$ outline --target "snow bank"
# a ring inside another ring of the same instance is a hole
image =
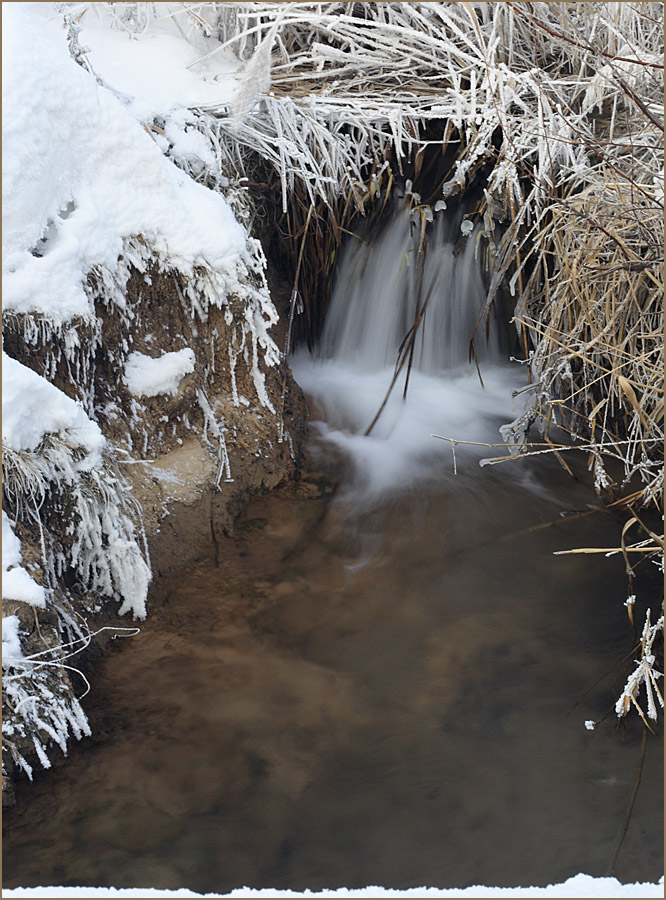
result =
[[[43,313],[56,323],[94,314],[83,284],[87,273],[96,266],[115,271],[127,238],[141,238],[157,256],[168,257],[173,268],[182,266],[189,274],[196,265],[207,266],[228,276],[230,290],[236,281],[236,265],[246,251],[246,234],[223,197],[196,183],[163,154],[155,141],[113,94],[104,88],[70,57],[61,19],[49,18],[53,7],[36,4],[8,4],[3,6],[3,296],[5,310]],[[161,67],[170,65],[168,56]]]
[[[126,362],[124,379],[131,393],[136,396],[154,396],[167,393],[173,396],[177,394],[180,383],[184,376],[194,371],[195,354],[189,347],[176,352],[163,353],[161,357],[156,358],[150,357],[138,352],[131,353]]]
[[[280,354],[268,331],[278,318],[265,281],[265,259],[259,242],[250,238],[222,194],[197,182],[228,184],[220,169],[220,147],[198,130],[197,102],[218,107],[234,93],[233,66],[222,53],[215,53],[216,75],[196,60],[220,44],[198,33],[187,39],[166,33],[165,16],[146,8],[151,28],[138,39],[117,31],[118,19],[128,11],[99,10],[98,25],[84,30],[94,46],[91,53],[103,74],[87,71],[70,56],[68,40],[76,52],[76,23],[69,17],[68,33],[52,4],[9,4],[3,7],[3,297],[5,314],[34,314],[44,332],[79,323],[96,324],[93,296],[131,319],[125,288],[132,269],[144,272],[151,266],[182,276],[184,298],[191,302],[191,315],[205,319],[210,306],[227,307],[228,323],[239,326],[234,355],[247,361],[260,403],[272,411],[258,354],[267,366],[277,365]],[[234,294],[242,303],[236,322],[227,305]],[[78,54],[89,65],[85,51]]]
[[[233,73],[240,63],[220,49],[216,28],[200,27],[200,16],[151,4],[72,7],[68,4],[20,3],[2,6],[3,188],[3,321],[31,355],[36,372],[3,353],[4,536],[8,551],[3,560],[3,598],[51,608],[63,636],[86,642],[85,625],[63,577],[72,571],[91,605],[112,597],[120,603],[119,612],[145,620],[147,591],[151,576],[146,541],[139,547],[135,505],[95,419],[100,373],[123,377],[135,397],[176,394],[183,377],[196,369],[191,348],[155,358],[129,353],[131,338],[112,350],[102,342],[104,320],[115,317],[120,334],[128,334],[142,298],[127,290],[128,279],[136,272],[150,282],[153,272],[173,276],[185,316],[205,321],[211,307],[222,308],[232,344],[231,365],[245,365],[253,379],[259,402],[272,411],[262,366],[276,366],[281,356],[268,331],[278,318],[265,281],[265,259],[259,242],[250,238],[217,187],[229,184],[221,172],[219,151],[196,126],[202,109],[229,104],[236,88]],[[30,777],[32,769],[22,754],[31,741],[43,766],[54,742],[65,752],[69,737],[91,733],[72,686],[57,665],[58,647],[47,661],[32,657],[24,640],[25,660],[2,679],[14,713],[3,722],[3,748]],[[21,564],[21,547],[11,523],[28,515],[41,530],[41,564],[47,589],[40,587]],[[147,17],[139,40],[123,26],[129,16]],[[18,633],[10,616],[4,626],[7,647],[18,649]],[[53,534],[53,516],[43,517],[43,510],[64,512]],[[71,379],[64,388],[76,401],[52,384],[54,377]],[[141,403],[132,401],[132,418],[141,421]],[[82,18],[87,20],[82,48],[77,35]]]
[[[154,898],[160,897],[187,898],[297,898],[301,897],[328,898],[377,897],[452,898],[519,897],[532,898],[543,897],[578,898],[589,897],[606,898],[625,897],[648,898],[664,896],[664,882],[662,877],[659,883],[639,883],[623,884],[614,878],[597,878],[587,875],[579,874],[562,883],[543,887],[524,887],[506,888],[475,886],[459,889],[418,888],[405,890],[394,890],[372,886],[361,889],[346,889],[298,892],[286,890],[240,888],[226,894],[201,894],[182,889],[177,890],[94,888],[56,887],[4,890],[3,897],[77,898],[108,897],[116,898],[129,897]]]

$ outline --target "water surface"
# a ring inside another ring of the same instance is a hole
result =
[[[582,872],[603,876],[622,824],[639,756],[640,730],[635,723],[618,732],[611,707],[627,671],[617,670],[572,709],[578,698],[631,649],[623,603],[625,587],[620,561],[594,557],[552,557],[553,549],[615,541],[619,522],[606,513],[563,519],[558,513],[591,496],[554,465],[547,478],[552,500],[484,471],[485,487],[464,477],[426,495],[405,494],[354,521],[316,472],[300,484],[251,501],[234,537],[222,542],[217,569],[212,555],[155,586],[148,622],[98,666],[89,708],[96,738],[73,750],[70,763],[39,778],[5,817],[5,887],[57,884],[176,888],[222,893],[239,886],[314,889],[381,884],[389,887],[545,884]],[[616,871],[622,880],[657,880],[663,868],[661,747],[651,739],[638,798]],[[592,733],[583,724],[611,713]]]

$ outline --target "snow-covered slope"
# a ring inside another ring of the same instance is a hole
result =
[[[140,237],[153,253],[190,276],[197,265],[206,265],[225,278],[227,290],[235,288],[236,266],[245,251],[246,236],[223,197],[196,183],[163,154],[151,135],[138,123],[118,97],[102,86],[70,57],[61,20],[53,20],[47,13],[20,3],[3,7],[3,249],[4,309],[25,312],[39,312],[57,321],[94,314],[83,281],[93,266],[115,270],[126,240]]]

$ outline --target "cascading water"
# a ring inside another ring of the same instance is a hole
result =
[[[292,366],[296,378],[314,403],[313,425],[325,444],[339,447],[352,461],[351,489],[356,502],[369,502],[429,477],[445,477],[451,470],[450,445],[431,436],[437,434],[463,441],[499,442],[498,426],[516,416],[511,390],[520,385],[522,372],[507,362],[503,345],[502,324],[493,308],[487,323],[483,316],[486,294],[479,260],[481,243],[478,228],[463,236],[460,213],[450,217],[439,214],[419,254],[420,228],[401,207],[379,236],[370,243],[355,239],[345,247],[320,344],[312,355],[302,351],[294,355]],[[469,354],[472,337],[483,383]]]
[[[459,219],[448,220],[440,215],[434,224],[432,234],[419,257],[420,229],[402,209],[372,244],[355,241],[346,250],[321,341],[320,357],[348,363],[362,370],[373,371],[392,365],[396,361],[400,347],[422,309],[423,319],[417,333],[413,360],[415,368],[427,374],[437,374],[467,364],[469,342],[484,304],[485,294],[477,253],[478,228],[465,239],[460,252],[456,254],[456,235],[453,230]],[[501,355],[498,324],[495,320],[488,331],[489,341],[478,340],[480,357],[498,361]]]

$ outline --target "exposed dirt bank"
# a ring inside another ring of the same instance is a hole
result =
[[[239,342],[238,322],[244,312],[233,296],[224,304],[197,315],[186,305],[176,275],[151,271],[144,274],[134,271],[127,284],[127,315],[97,303],[97,330],[76,326],[54,333],[28,316],[10,316],[4,323],[4,350],[79,402],[98,423],[107,441],[104,464],[110,487],[135,525],[138,542],[148,553],[153,579],[201,557],[211,540],[216,544],[232,531],[234,522],[250,495],[270,490],[296,473],[308,421],[304,398],[286,366],[268,366]],[[105,626],[131,626],[132,620],[116,615],[107,595],[91,588],[72,562],[72,535],[78,523],[66,490],[54,483],[49,486],[38,517],[27,515],[19,494],[9,495],[5,484],[5,502],[21,544],[22,558],[35,582],[52,590],[58,608],[91,632]],[[184,376],[175,391],[140,397],[131,392],[123,374],[130,351],[153,358],[185,348],[194,351],[194,371]],[[27,656],[53,650],[52,659],[68,636],[52,605],[43,610],[15,601],[4,603],[4,615],[18,615],[23,655]],[[33,735],[46,747],[53,745],[53,734],[24,723],[20,711],[3,692],[3,717],[13,750],[3,782],[3,806],[14,802],[13,778],[17,775],[19,755],[30,767],[41,766]],[[81,678],[61,665],[40,668],[41,692],[58,698],[66,710],[81,693]],[[105,632],[69,662],[89,676],[94,663],[109,647],[110,633]],[[285,286],[272,284],[276,305],[284,307]],[[284,340],[284,321],[278,322],[272,333],[278,347]],[[256,389],[258,371],[266,388],[263,402]],[[56,749],[52,762],[57,764],[62,754]]]

